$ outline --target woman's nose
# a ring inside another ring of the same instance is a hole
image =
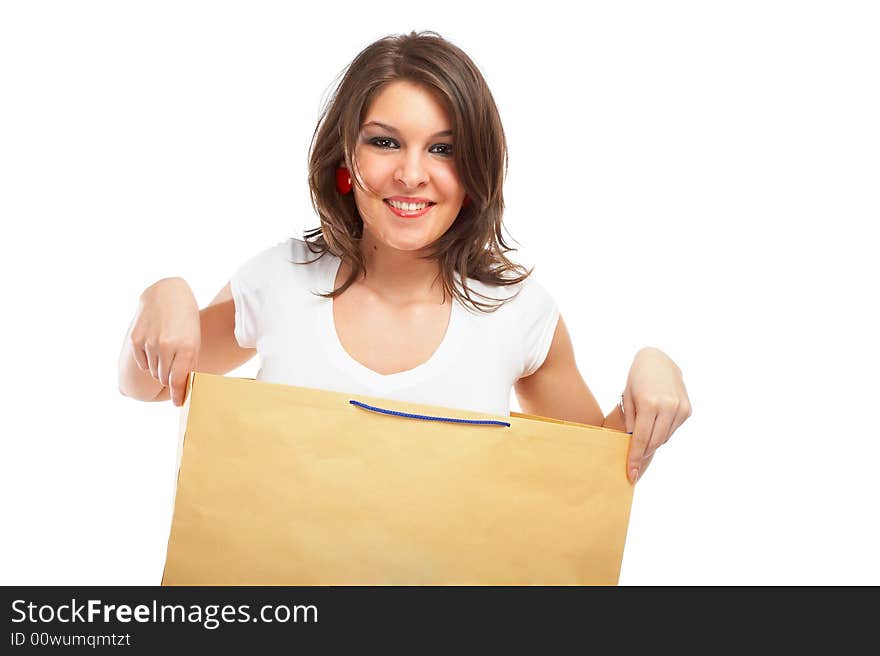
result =
[[[400,165],[395,174],[395,180],[401,184],[408,188],[416,188],[426,182],[428,178],[427,169],[424,164],[419,153],[413,153],[410,155],[405,155]]]

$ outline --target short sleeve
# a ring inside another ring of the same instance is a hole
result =
[[[560,313],[556,302],[545,288],[530,276],[524,281],[522,290],[516,299],[520,306],[519,313],[523,343],[523,360],[521,377],[526,377],[536,372],[545,361],[554,336]]]
[[[263,251],[252,257],[236,270],[230,280],[230,286],[235,308],[234,333],[240,348],[256,348],[261,332],[261,316],[265,310],[268,297],[281,266],[286,261],[290,248],[289,242],[285,241]]]

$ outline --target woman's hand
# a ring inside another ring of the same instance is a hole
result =
[[[196,299],[186,281],[181,278],[167,278],[159,281],[148,288],[141,294],[139,308],[130,333],[133,356],[141,370],[147,371],[165,387],[169,387],[174,405],[182,406],[188,374],[195,368],[198,361],[201,334],[200,315]]]
[[[691,415],[691,406],[679,367],[664,353],[657,348],[647,347],[638,352],[631,367],[623,397],[626,431],[632,434],[627,463],[627,471],[631,482],[635,483],[649,465],[657,449],[668,441],[677,428]]]

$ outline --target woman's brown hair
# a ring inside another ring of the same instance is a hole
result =
[[[336,189],[335,170],[341,161],[354,173],[354,152],[364,119],[373,99],[389,83],[403,79],[414,83],[433,93],[451,118],[455,146],[453,156],[459,179],[472,202],[461,210],[449,230],[429,246],[424,258],[439,261],[444,295],[450,294],[479,310],[491,313],[511,298],[495,299],[468,288],[467,277],[492,285],[505,286],[520,283],[532,273],[507,259],[506,253],[517,250],[507,245],[502,234],[503,196],[502,187],[507,171],[507,145],[499,113],[485,79],[466,53],[433,31],[413,32],[407,35],[391,35],[376,41],[360,52],[344,71],[341,80],[325,106],[314,132],[309,154],[309,185],[312,204],[320,219],[320,227],[305,231],[305,240],[311,252],[323,255],[328,251],[346,261],[352,272],[339,288],[320,295],[330,299],[344,292],[366,268],[359,244],[364,228],[352,194],[341,195]],[[351,175],[354,184],[363,189],[357,175]],[[475,301],[473,294],[496,303]],[[454,282],[458,272],[461,289]]]

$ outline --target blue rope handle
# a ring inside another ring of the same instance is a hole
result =
[[[453,423],[458,423],[482,425],[497,425],[510,427],[510,423],[497,420],[476,420],[441,417],[422,415],[390,410],[368,405],[358,401],[350,400],[350,404],[372,411],[388,415],[432,421],[437,421]]]

